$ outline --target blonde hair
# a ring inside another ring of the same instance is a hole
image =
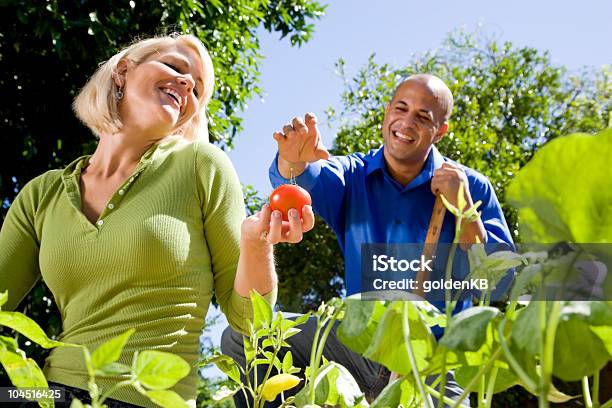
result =
[[[78,118],[98,137],[103,133],[117,133],[123,126],[118,110],[118,102],[115,94],[119,89],[114,80],[118,63],[124,59],[138,65],[154,54],[178,44],[187,45],[198,53],[203,65],[203,75],[204,89],[200,99],[198,113],[174,133],[190,140],[201,138],[208,140],[208,134],[206,112],[206,107],[212,96],[214,85],[214,71],[212,61],[205,47],[199,39],[192,35],[171,35],[167,36],[150,38],[138,41],[123,49],[101,65],[81,90],[73,102],[73,109]]]

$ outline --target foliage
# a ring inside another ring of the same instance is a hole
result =
[[[128,340],[135,330],[131,329],[120,335],[107,341],[91,352],[85,346],[50,340],[42,329],[31,319],[19,312],[8,312],[0,310],[0,324],[18,332],[37,344],[45,348],[64,347],[77,347],[82,348],[89,377],[88,388],[92,403],[83,405],[78,399],[72,402],[72,407],[106,408],[104,401],[120,388],[132,386],[140,393],[162,407],[185,407],[189,406],[178,394],[170,390],[178,381],[189,374],[190,366],[185,360],[170,353],[152,350],[134,353],[132,367],[117,362]],[[49,389],[48,383],[40,367],[19,348],[15,339],[0,335],[0,363],[6,371],[13,385],[19,389],[36,387]],[[107,390],[101,390],[95,382],[96,376],[115,376],[129,373],[126,379],[117,383]],[[44,407],[54,407],[53,399],[44,399],[39,404]],[[0,293],[0,308],[8,300],[8,292]]]
[[[612,172],[607,159],[612,156],[612,128],[595,135],[577,134],[551,141],[517,176],[508,190],[508,200],[519,208],[519,215],[524,222],[520,225],[522,234],[531,242],[556,242],[561,241],[591,243],[612,242],[612,213],[609,208],[612,201],[612,192],[606,188],[600,188],[612,180]],[[563,183],[549,181],[563,179]]]
[[[273,401],[280,393],[282,397],[282,407],[291,406],[294,397],[284,398],[284,391],[289,390],[299,384],[300,379],[294,375],[301,370],[293,366],[292,352],[285,353],[282,362],[279,358],[279,353],[281,349],[288,346],[285,340],[301,331],[296,326],[305,322],[310,315],[306,314],[295,320],[287,319],[279,311],[274,317],[271,305],[260,295],[255,291],[251,291],[250,295],[253,306],[253,319],[249,321],[249,336],[244,338],[245,367],[241,366],[229,356],[218,354],[201,360],[199,366],[214,364],[229,377],[230,384],[218,390],[213,399],[220,401],[231,397],[238,392],[242,392],[247,400],[251,400],[256,408],[263,407],[266,401]],[[258,369],[261,364],[266,371],[262,379],[258,377]],[[276,369],[277,375],[272,375],[272,369]]]

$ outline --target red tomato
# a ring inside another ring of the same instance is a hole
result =
[[[270,196],[270,207],[273,211],[279,209],[282,213],[282,217],[284,221],[288,221],[288,212],[291,208],[295,208],[298,212],[300,219],[302,216],[302,209],[304,205],[311,205],[311,198],[309,193],[304,189],[294,184],[283,184],[275,189]]]

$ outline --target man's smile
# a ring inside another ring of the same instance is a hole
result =
[[[408,135],[399,131],[392,131],[392,135],[396,138],[405,143],[413,143],[417,140],[412,136]]]

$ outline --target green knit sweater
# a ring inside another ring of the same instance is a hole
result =
[[[130,328],[136,328],[119,361],[129,365],[136,350],[156,349],[171,352],[182,357],[192,366],[198,361],[199,340],[213,292],[231,326],[242,331],[246,330],[246,320],[253,316],[250,299],[239,296],[233,288],[238,261],[240,225],[245,216],[241,187],[231,162],[221,150],[208,143],[171,140],[153,146],[143,156],[135,171],[114,194],[96,223],[92,224],[81,211],[79,180],[81,171],[87,164],[89,156],[78,158],[64,170],[52,170],[34,179],[23,188],[11,206],[0,232],[0,291],[9,290],[9,299],[4,309],[13,311],[41,276],[52,292],[61,313],[63,330],[59,340],[88,346],[92,350],[102,343]],[[48,357],[44,370],[48,380],[87,390],[87,376],[81,349],[75,348],[56,348]],[[173,388],[186,400],[196,400],[197,369],[193,367],[190,374]],[[156,406],[131,388],[122,388],[110,397],[142,406]],[[125,377],[98,377],[98,383],[104,390]],[[273,304],[276,294],[275,289],[265,297]]]

